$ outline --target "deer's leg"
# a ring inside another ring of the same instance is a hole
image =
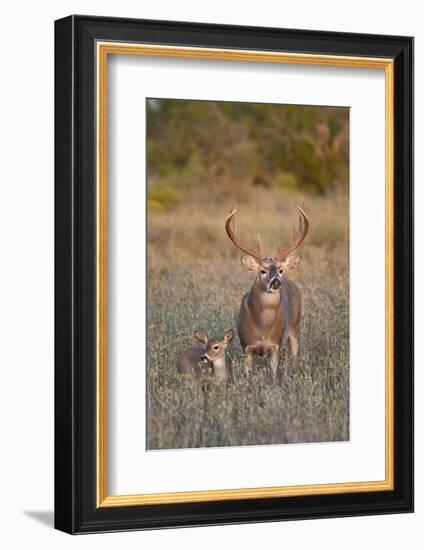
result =
[[[271,349],[270,354],[270,365],[274,381],[276,381],[277,375],[277,370],[279,361],[280,349],[278,345],[274,345]]]
[[[299,350],[299,340],[297,334],[289,334],[288,339],[291,352],[294,360],[296,360],[298,356]]]
[[[288,334],[288,342],[293,359],[292,363],[295,367],[298,363],[299,347],[299,336],[301,321],[301,307],[300,296],[298,296],[296,301],[293,305],[292,312],[292,316],[291,323]]]
[[[254,353],[252,349],[248,346],[244,349],[244,368],[246,373],[249,374],[252,372],[253,366],[253,359]]]
[[[290,351],[291,351],[293,358],[293,366],[297,366],[297,365],[299,361],[299,340],[298,336],[297,331],[290,331],[288,340],[289,340]]]

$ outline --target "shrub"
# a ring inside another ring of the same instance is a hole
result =
[[[169,210],[177,206],[181,199],[178,192],[172,187],[168,185],[163,186],[150,188],[148,192],[148,208],[155,210]]]

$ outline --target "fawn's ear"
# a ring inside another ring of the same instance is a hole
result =
[[[249,271],[253,272],[257,272],[259,267],[259,262],[253,257],[249,255],[244,255],[241,257],[241,261],[244,267]]]
[[[228,330],[225,334],[223,340],[224,343],[227,344],[228,344],[233,340],[234,336],[234,331],[232,330]]]
[[[200,342],[206,344],[207,344],[208,340],[208,338],[206,334],[200,331],[195,331],[194,334],[195,338]]]
[[[300,261],[300,257],[297,253],[285,259],[283,263],[283,267],[284,271],[289,271],[295,269],[298,265]]]

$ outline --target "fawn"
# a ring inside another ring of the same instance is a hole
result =
[[[191,348],[183,352],[178,359],[177,367],[180,374],[194,374],[196,378],[200,378],[206,375],[211,375],[218,381],[227,381],[229,377],[229,373],[226,363],[225,352],[227,347],[234,337],[234,331],[229,329],[225,334],[222,340],[210,338],[204,333],[200,331],[194,331],[195,338],[206,346],[206,348]]]

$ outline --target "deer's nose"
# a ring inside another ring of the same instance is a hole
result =
[[[278,277],[274,277],[271,281],[270,284],[271,288],[275,290],[279,288],[281,286],[281,282]]]
[[[207,356],[203,354],[200,358],[202,362],[208,362],[208,360]]]

